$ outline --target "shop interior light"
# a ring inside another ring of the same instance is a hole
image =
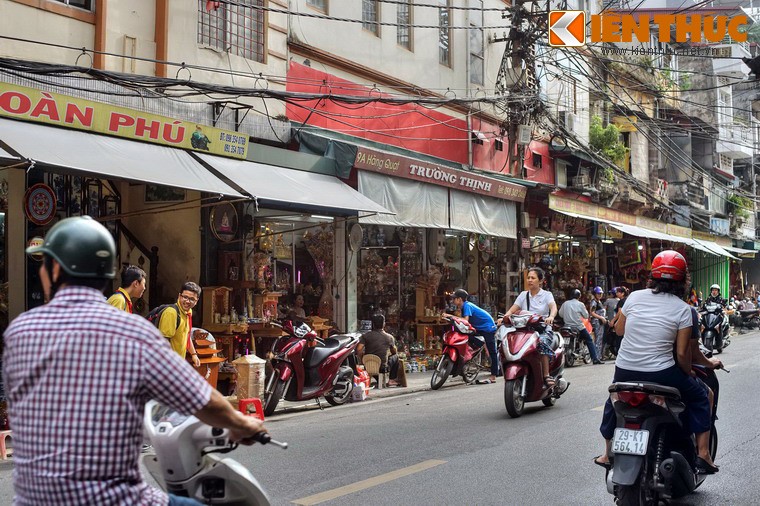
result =
[[[607,238],[603,239],[602,240],[601,242],[605,244],[612,244],[615,242],[611,239],[605,239]]]
[[[644,249],[644,246],[641,244],[639,244],[637,248],[638,248],[639,252],[640,251]]]
[[[333,217],[329,216],[319,215],[311,215],[311,218],[315,219],[324,220],[333,220]]]
[[[576,241],[572,241],[571,244],[574,247],[576,247],[580,246],[580,243]]]

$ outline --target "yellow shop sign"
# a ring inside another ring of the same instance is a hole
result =
[[[112,105],[45,91],[3,83],[0,83],[0,116],[99,133],[174,147],[241,159],[246,159],[248,145],[248,136],[243,134]]]

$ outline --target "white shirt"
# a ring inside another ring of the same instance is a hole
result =
[[[517,298],[514,304],[518,306],[523,310],[529,311],[540,315],[546,317],[550,316],[550,304],[554,302],[554,298],[551,292],[540,289],[538,293],[534,296],[530,295],[530,308],[528,308],[527,300],[526,298],[529,293],[528,291],[521,292]]]
[[[679,330],[692,327],[691,308],[675,295],[663,293],[654,294],[650,288],[632,292],[621,310],[626,319],[625,332],[616,361],[616,366],[630,371],[654,372],[663,370],[675,365],[674,354],[674,344]]]

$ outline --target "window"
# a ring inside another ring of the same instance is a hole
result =
[[[397,44],[411,51],[412,49],[412,30],[411,26],[412,22],[412,0],[403,1],[397,5]]]
[[[379,4],[378,0],[362,0],[362,28],[373,33],[378,36],[380,32],[378,23],[379,19]]]
[[[73,7],[76,7],[87,10],[93,10],[94,0],[54,0]]]
[[[216,9],[206,11],[206,1],[199,0],[198,37],[198,42],[203,45],[259,62],[265,62],[265,52],[264,11],[252,7],[263,6],[265,0],[238,0],[235,5],[223,3]]]
[[[451,66],[451,54],[450,50],[451,36],[451,17],[450,0],[439,0],[439,63],[444,65]]]
[[[484,40],[482,27],[483,25],[483,4],[482,0],[478,0],[472,4],[477,10],[469,11],[470,20],[469,24],[471,28],[469,31],[469,58],[470,74],[469,78],[471,83],[484,85]]]
[[[327,12],[327,0],[306,0],[306,4],[324,12]]]
[[[532,167],[535,169],[541,169],[542,167],[542,155],[539,153],[535,152],[531,152],[532,156]]]

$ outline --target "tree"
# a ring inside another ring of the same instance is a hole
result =
[[[628,152],[628,148],[623,143],[620,139],[620,131],[615,125],[610,124],[603,128],[601,117],[597,116],[591,118],[591,124],[589,132],[590,147],[602,153],[616,163],[622,162]]]

